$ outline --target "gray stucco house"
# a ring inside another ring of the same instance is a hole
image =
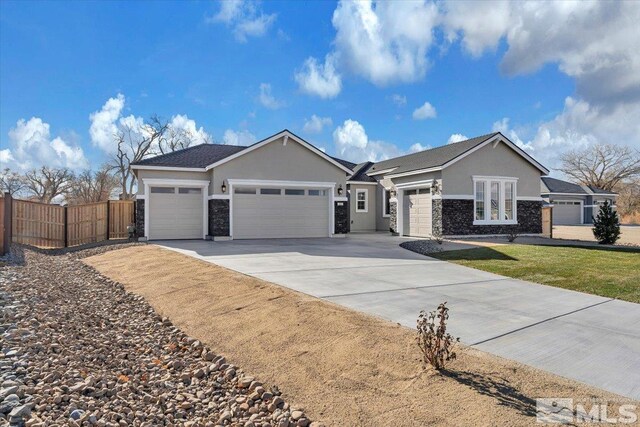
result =
[[[501,234],[517,228],[521,234],[541,234],[541,215],[542,203],[540,177],[550,172],[500,133],[493,133],[448,145],[380,162],[351,163],[328,155],[287,129],[247,147],[206,144],[147,159],[132,165],[138,181],[136,227],[138,236],[149,239],[211,239],[216,240],[261,238],[340,237],[350,232],[382,230],[410,236],[428,237],[436,233],[447,236]]]
[[[608,200],[614,207],[616,200],[617,194],[596,187],[577,184],[550,177],[542,177],[541,182],[541,195],[545,201],[553,206],[553,223],[556,225],[569,225],[592,224],[594,215],[596,216],[600,205]]]

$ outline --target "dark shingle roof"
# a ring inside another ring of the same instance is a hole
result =
[[[371,167],[375,163],[371,162],[365,162],[360,164],[359,164],[352,168],[354,172],[353,176],[349,178],[349,181],[364,182],[377,182],[375,179],[367,175],[366,173]]]
[[[238,146],[218,144],[201,144],[170,153],[150,158],[134,163],[134,165],[197,168],[204,168],[211,164],[223,159],[243,150],[248,147],[242,146]]]
[[[618,194],[612,191],[609,191],[593,186],[588,186],[591,191],[596,194]]]
[[[548,189],[552,193],[565,193],[588,194],[580,185],[554,178],[550,177],[541,177],[544,184]]]
[[[330,157],[334,160],[347,168],[353,170],[355,166],[356,168],[356,163],[355,163],[345,160],[335,157]]]
[[[407,172],[415,170],[441,166],[470,150],[498,134],[497,132],[489,134],[427,150],[383,161],[376,163],[370,170],[370,172],[378,171],[395,168],[392,173],[398,173]]]

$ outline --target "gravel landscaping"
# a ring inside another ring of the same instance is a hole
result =
[[[0,265],[0,334],[0,425],[31,426],[57,425],[136,426],[178,425],[193,426],[321,426],[316,422],[312,424],[303,411],[293,407],[283,400],[277,387],[263,384],[173,325],[171,321],[158,315],[143,297],[127,292],[122,285],[103,276],[79,259],[136,244],[98,245],[92,249],[45,251],[15,246],[10,256],[3,259]]]

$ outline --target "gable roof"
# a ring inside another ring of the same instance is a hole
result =
[[[171,167],[194,168],[205,168],[209,165],[247,148],[246,146],[238,146],[219,144],[202,144],[165,154],[145,159],[131,164],[134,166],[152,166]]]
[[[393,175],[420,170],[434,168],[441,168],[445,167],[486,144],[498,138],[519,154],[534,166],[545,174],[550,173],[547,169],[499,132],[495,132],[488,134],[430,149],[382,161],[375,164],[368,172],[370,175],[384,171],[389,171],[387,175]]]
[[[377,182],[375,178],[369,176],[367,173],[374,164],[373,162],[368,161],[354,166],[353,171],[353,176],[349,177],[349,182]]]
[[[352,168],[356,164],[332,157],[328,155],[303,139],[286,129],[249,146],[236,146],[220,144],[202,144],[132,163],[133,169],[158,168],[173,168],[202,170],[206,171],[241,156],[282,137],[290,138],[347,173],[351,175],[353,173]]]
[[[616,193],[593,186],[581,185],[551,177],[541,177],[542,182],[548,191],[542,191],[542,194],[552,193],[561,194],[569,194],[588,195],[592,194],[611,195],[616,195]]]

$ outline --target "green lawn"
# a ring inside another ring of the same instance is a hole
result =
[[[430,253],[429,256],[482,270],[515,278],[588,293],[640,303],[640,250],[628,248],[613,249],[593,247],[545,246],[525,245],[514,244],[501,246],[442,252]]]

